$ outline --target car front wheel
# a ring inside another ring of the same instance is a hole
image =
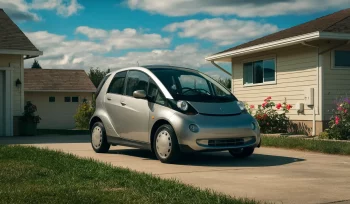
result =
[[[158,159],[163,163],[172,163],[179,159],[181,153],[179,147],[176,135],[174,130],[171,125],[166,124],[161,126],[160,126],[157,130],[154,136],[153,146],[154,150],[155,153]]]
[[[240,158],[245,158],[251,156],[253,153],[255,148],[253,147],[245,147],[247,148],[233,149],[229,150],[230,154],[235,157]]]
[[[104,126],[102,122],[96,122],[93,126],[91,132],[91,143],[93,150],[97,153],[105,153],[109,151],[110,145],[107,141],[106,132]]]

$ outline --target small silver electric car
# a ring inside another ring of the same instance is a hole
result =
[[[259,126],[256,120],[248,113],[243,103],[239,101],[232,93],[219,83],[203,73],[192,69],[168,66],[152,65],[148,66],[126,68],[107,74],[96,90],[96,110],[90,121],[91,143],[95,152],[100,153],[108,152],[110,145],[120,145],[152,150],[160,161],[166,163],[174,162],[182,153],[198,151],[219,151],[228,150],[234,157],[246,157],[251,155],[256,147],[260,147],[261,140]]]

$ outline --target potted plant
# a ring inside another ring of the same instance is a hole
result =
[[[37,107],[29,101],[28,100],[24,108],[24,112],[22,116],[20,118],[21,122],[21,126],[20,131],[21,135],[28,135],[33,136],[31,135],[36,135],[37,129],[37,124],[40,122],[41,118],[37,115],[36,116]]]

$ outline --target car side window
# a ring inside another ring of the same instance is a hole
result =
[[[107,93],[120,94],[122,95],[124,91],[124,83],[126,75],[126,71],[124,71],[122,72],[116,73],[110,84],[108,88]]]
[[[166,105],[166,100],[163,94],[158,87],[155,82],[151,79],[150,79],[148,91],[148,98],[152,101],[150,102],[156,103],[162,105]]]
[[[146,74],[140,71],[139,71],[131,70],[133,71],[129,71],[127,75],[126,90],[126,95],[129,96],[133,96],[133,92],[137,90],[143,90],[147,93],[148,84],[149,78]]]

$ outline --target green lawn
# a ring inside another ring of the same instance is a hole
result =
[[[304,150],[324,153],[331,154],[346,155],[350,155],[350,142],[330,141],[311,139],[293,138],[283,137],[274,137],[264,136],[266,137],[262,137],[262,146],[271,147],[276,147],[292,149],[300,150]]]
[[[193,187],[185,185],[175,181],[165,180],[146,174],[138,173],[125,169],[112,167],[112,166],[94,161],[90,159],[80,159],[72,155],[53,151],[21,146],[0,146],[0,203],[65,203],[140,203],[144,204],[151,203],[176,203],[203,204],[224,203],[247,204],[253,204],[260,203],[255,201],[246,199],[237,199],[207,191],[203,191]]]

